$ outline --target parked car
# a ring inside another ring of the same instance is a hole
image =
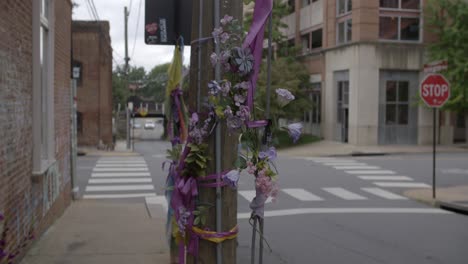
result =
[[[132,126],[134,127],[132,128],[139,129],[143,126],[139,123],[136,123]]]
[[[144,129],[155,129],[155,123],[153,122],[146,122],[144,126]]]

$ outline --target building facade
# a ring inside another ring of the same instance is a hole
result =
[[[0,30],[2,38],[0,42],[0,263],[17,263],[34,238],[39,236],[47,228],[62,214],[71,201],[70,140],[71,104],[70,92],[71,38],[71,16],[72,4],[70,0],[45,0],[41,1],[21,0],[6,0],[0,2]]]
[[[321,136],[327,140],[346,142],[357,145],[398,144],[428,144],[432,142],[432,111],[419,103],[418,86],[423,77],[423,65],[427,63],[426,44],[436,39],[424,26],[424,11],[425,0],[289,0],[288,4],[291,8],[291,14],[282,19],[289,27],[282,32],[290,42],[301,48],[299,58],[308,69],[312,86],[310,97],[314,103],[312,112],[305,113],[304,120],[306,131]],[[443,143],[452,143],[457,130],[450,113],[442,113],[439,140]]]
[[[109,22],[105,21],[72,21],[72,28],[73,62],[81,68],[80,78],[77,83],[77,125],[78,145],[85,146],[99,146],[102,144],[109,146],[112,144],[112,50],[109,32]]]

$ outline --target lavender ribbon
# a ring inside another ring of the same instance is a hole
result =
[[[250,109],[253,110],[253,100],[261,62],[262,62],[262,55],[264,34],[264,30],[266,22],[269,16],[272,11],[272,0],[256,0],[255,5],[253,17],[253,21],[249,32],[243,44],[243,48],[250,48],[254,57],[254,62],[253,73],[250,77],[249,81],[251,85],[248,94],[247,102]]]

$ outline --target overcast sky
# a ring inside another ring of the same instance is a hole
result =
[[[120,64],[124,64],[125,47],[124,32],[124,7],[127,6],[130,11],[128,26],[128,52],[131,59],[129,63],[133,66],[142,66],[148,71],[152,69],[155,65],[166,63],[172,60],[174,46],[150,45],[144,44],[144,30],[145,0],[94,0],[95,5],[100,19],[109,21],[110,25],[110,33],[112,45],[114,51],[113,56],[115,60],[114,67],[116,62]],[[79,6],[74,9],[73,20],[94,20],[88,7],[87,0],[74,0]],[[184,56],[184,64],[189,64],[190,48],[186,46]],[[139,20],[138,15],[141,6]],[[136,43],[135,40],[135,33],[136,35]]]

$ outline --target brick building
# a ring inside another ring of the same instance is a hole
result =
[[[74,62],[81,65],[81,76],[79,81],[78,79],[77,94],[78,144],[84,146],[98,146],[101,140],[106,145],[112,144],[112,50],[109,32],[109,23],[106,21],[72,21],[72,35],[73,57]]]
[[[314,109],[304,115],[305,128],[310,132],[330,140],[340,141],[360,145],[395,144],[429,144],[432,140],[432,112],[424,106],[417,104],[418,96],[418,86],[424,75],[422,71],[423,65],[427,63],[426,44],[436,39],[424,25],[424,7],[427,0],[280,0],[289,3],[291,14],[281,19],[289,27],[283,32],[290,44],[302,48],[298,57],[310,73],[310,81],[313,87],[309,95],[314,103]],[[463,127],[455,122],[455,118],[449,113],[441,113],[440,142],[450,144],[456,140],[463,141]]]
[[[20,0],[2,0],[0,4],[0,189],[0,233],[0,263],[16,263],[28,247],[34,236],[38,237],[65,209],[69,205],[71,198],[70,147],[70,113],[71,17],[72,4],[70,0],[48,0],[42,1]]]

